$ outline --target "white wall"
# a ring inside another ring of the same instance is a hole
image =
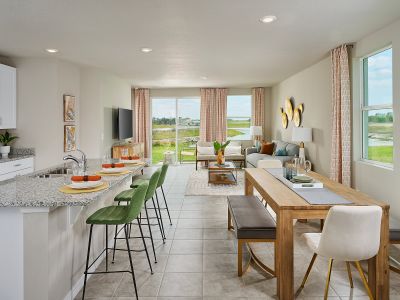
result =
[[[130,109],[131,107],[131,87],[127,80],[122,79],[112,74],[100,69],[89,67],[83,67],[81,70],[81,95],[82,101],[80,102],[81,118],[80,134],[81,138],[81,149],[87,154],[89,158],[101,158],[107,153],[111,154],[111,147],[117,140],[113,138],[112,132],[113,122],[113,109],[120,107]]]
[[[272,139],[278,139],[291,142],[292,127],[294,122],[290,121],[287,129],[283,129],[281,122],[281,116],[279,108],[284,106],[286,98],[291,97],[295,98],[295,106],[304,102],[304,111],[303,115],[302,126],[313,128],[313,142],[306,143],[306,157],[312,162],[314,170],[328,177],[330,166],[331,130],[331,102],[332,96],[331,81],[330,58],[328,57],[272,87],[271,102],[269,113],[271,120],[271,135]]]
[[[357,42],[353,52],[353,122],[354,126],[353,137],[354,143],[353,182],[355,187],[377,199],[387,202],[391,205],[390,214],[400,220],[400,206],[399,191],[395,188],[400,181],[400,121],[399,123],[400,110],[400,20],[368,36]],[[361,155],[360,88],[360,58],[384,47],[392,44],[393,50],[393,98],[394,120],[394,160],[393,169],[389,169],[376,166],[360,161]]]
[[[111,146],[117,141],[112,137],[113,116],[112,109],[120,107],[131,109],[131,87],[128,81],[103,70],[89,67],[81,67],[75,64],[56,59],[22,58],[6,58],[2,57],[1,62],[17,67],[17,129],[12,132],[20,137],[13,146],[20,147],[34,147],[36,152],[35,169],[41,169],[62,163],[62,159],[65,154],[63,146],[64,141],[63,94],[76,95],[76,107],[77,117],[74,123],[77,127],[77,147],[87,153],[89,158],[101,158],[106,152],[111,154]]]
[[[63,94],[71,94],[77,96],[78,106],[80,89],[79,82],[79,67],[73,64],[52,59],[17,58],[12,60],[14,65],[17,69],[17,130],[14,131],[19,138],[14,145],[20,147],[33,147],[36,151],[35,168],[39,169],[61,163],[64,154],[63,147],[63,134],[64,130],[63,113]],[[79,124],[79,115],[76,123]]]

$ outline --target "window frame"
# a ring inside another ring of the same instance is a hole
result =
[[[231,97],[246,96],[250,98],[250,117],[249,115],[250,122],[250,126],[247,128],[251,129],[250,128],[252,125],[252,117],[253,113],[252,113],[254,108],[253,107],[252,95],[251,93],[249,94],[231,94],[227,95],[226,102],[226,108],[228,113],[228,111],[228,98]],[[229,139],[228,132],[230,128],[228,126],[228,121],[229,117],[227,113],[226,116],[226,139],[229,140],[236,141],[240,141],[244,139],[237,140],[233,139]],[[249,139],[247,140],[252,140],[252,137],[249,133]],[[241,127],[237,129],[239,129],[243,128],[243,129],[248,127]]]
[[[364,60],[375,55],[390,49],[394,50],[391,44],[372,52],[367,54],[360,58],[360,117],[360,132],[361,154],[360,161],[376,166],[385,168],[389,169],[393,169],[393,161],[390,163],[380,162],[380,161],[368,159],[368,152],[366,152],[365,146],[368,145],[368,137],[365,135],[369,133],[368,132],[365,127],[368,122],[364,123],[364,114],[374,110],[391,109],[394,117],[393,104],[393,90],[392,93],[392,103],[383,104],[377,105],[366,105],[368,98],[365,97],[366,93],[366,88],[365,83],[368,79],[367,78],[368,72],[365,72]],[[393,71],[393,51],[392,53],[392,73]],[[392,74],[392,90],[393,88],[393,72]],[[393,142],[393,153],[395,151]],[[364,139],[367,138],[367,141]]]

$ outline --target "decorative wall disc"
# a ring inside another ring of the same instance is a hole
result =
[[[287,98],[285,102],[285,109],[288,119],[291,120],[293,119],[293,107],[292,103],[291,98]]]
[[[282,122],[282,126],[285,130],[288,126],[288,118],[286,113],[284,111],[281,115]]]
[[[294,123],[296,127],[299,127],[301,124],[301,112],[299,108],[297,108],[294,110],[293,119]]]

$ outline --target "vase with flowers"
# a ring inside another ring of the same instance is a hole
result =
[[[214,141],[214,149],[217,156],[217,164],[222,165],[226,164],[225,163],[224,151],[227,146],[229,145],[230,141],[226,141],[225,143],[221,143],[217,141]]]

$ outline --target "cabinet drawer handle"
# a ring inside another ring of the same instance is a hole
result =
[[[23,164],[15,164],[14,167],[18,167],[22,165]]]

